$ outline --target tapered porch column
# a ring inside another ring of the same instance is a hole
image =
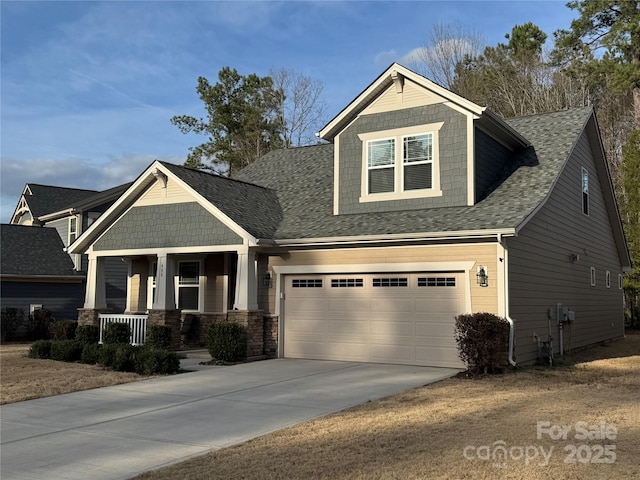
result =
[[[158,254],[157,259],[156,288],[155,298],[153,300],[153,310],[176,310],[174,277],[175,275],[175,263],[174,258],[166,254]]]
[[[87,281],[84,308],[87,309],[106,309],[106,293],[104,269],[104,257],[99,257],[89,256],[88,262]]]
[[[257,267],[254,253],[244,253],[238,252],[236,281],[234,310],[258,310],[257,295]]]

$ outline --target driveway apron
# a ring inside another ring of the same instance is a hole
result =
[[[126,479],[142,472],[177,462],[356,405],[450,377],[459,371],[454,369],[312,360],[278,359],[230,366],[194,366],[198,371],[171,376],[0,406],[1,431],[0,475],[3,480],[58,479]]]

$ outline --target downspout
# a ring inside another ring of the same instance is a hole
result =
[[[502,250],[501,262],[503,266],[503,287],[504,311],[506,320],[509,322],[509,334],[508,357],[508,361],[510,365],[515,367],[516,363],[514,357],[515,321],[509,316],[509,283],[508,270],[508,252],[502,235],[498,234],[497,238]]]

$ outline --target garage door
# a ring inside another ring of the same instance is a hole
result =
[[[454,338],[454,317],[465,311],[463,273],[413,273],[405,274],[289,275],[285,277],[284,332],[284,357],[452,367],[462,367]]]

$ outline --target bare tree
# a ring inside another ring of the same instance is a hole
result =
[[[285,148],[311,144],[317,141],[315,134],[322,127],[326,120],[327,103],[321,98],[324,85],[320,80],[313,79],[293,70],[284,68],[277,70],[271,70],[269,75],[273,80],[274,87],[280,91],[280,97],[278,106]]]
[[[429,78],[440,85],[450,89],[453,85],[456,76],[455,69],[456,65],[463,62],[466,58],[479,56],[485,44],[483,37],[478,31],[457,23],[453,25],[443,23],[433,24],[430,33],[423,46],[413,51],[408,60],[409,67]]]

